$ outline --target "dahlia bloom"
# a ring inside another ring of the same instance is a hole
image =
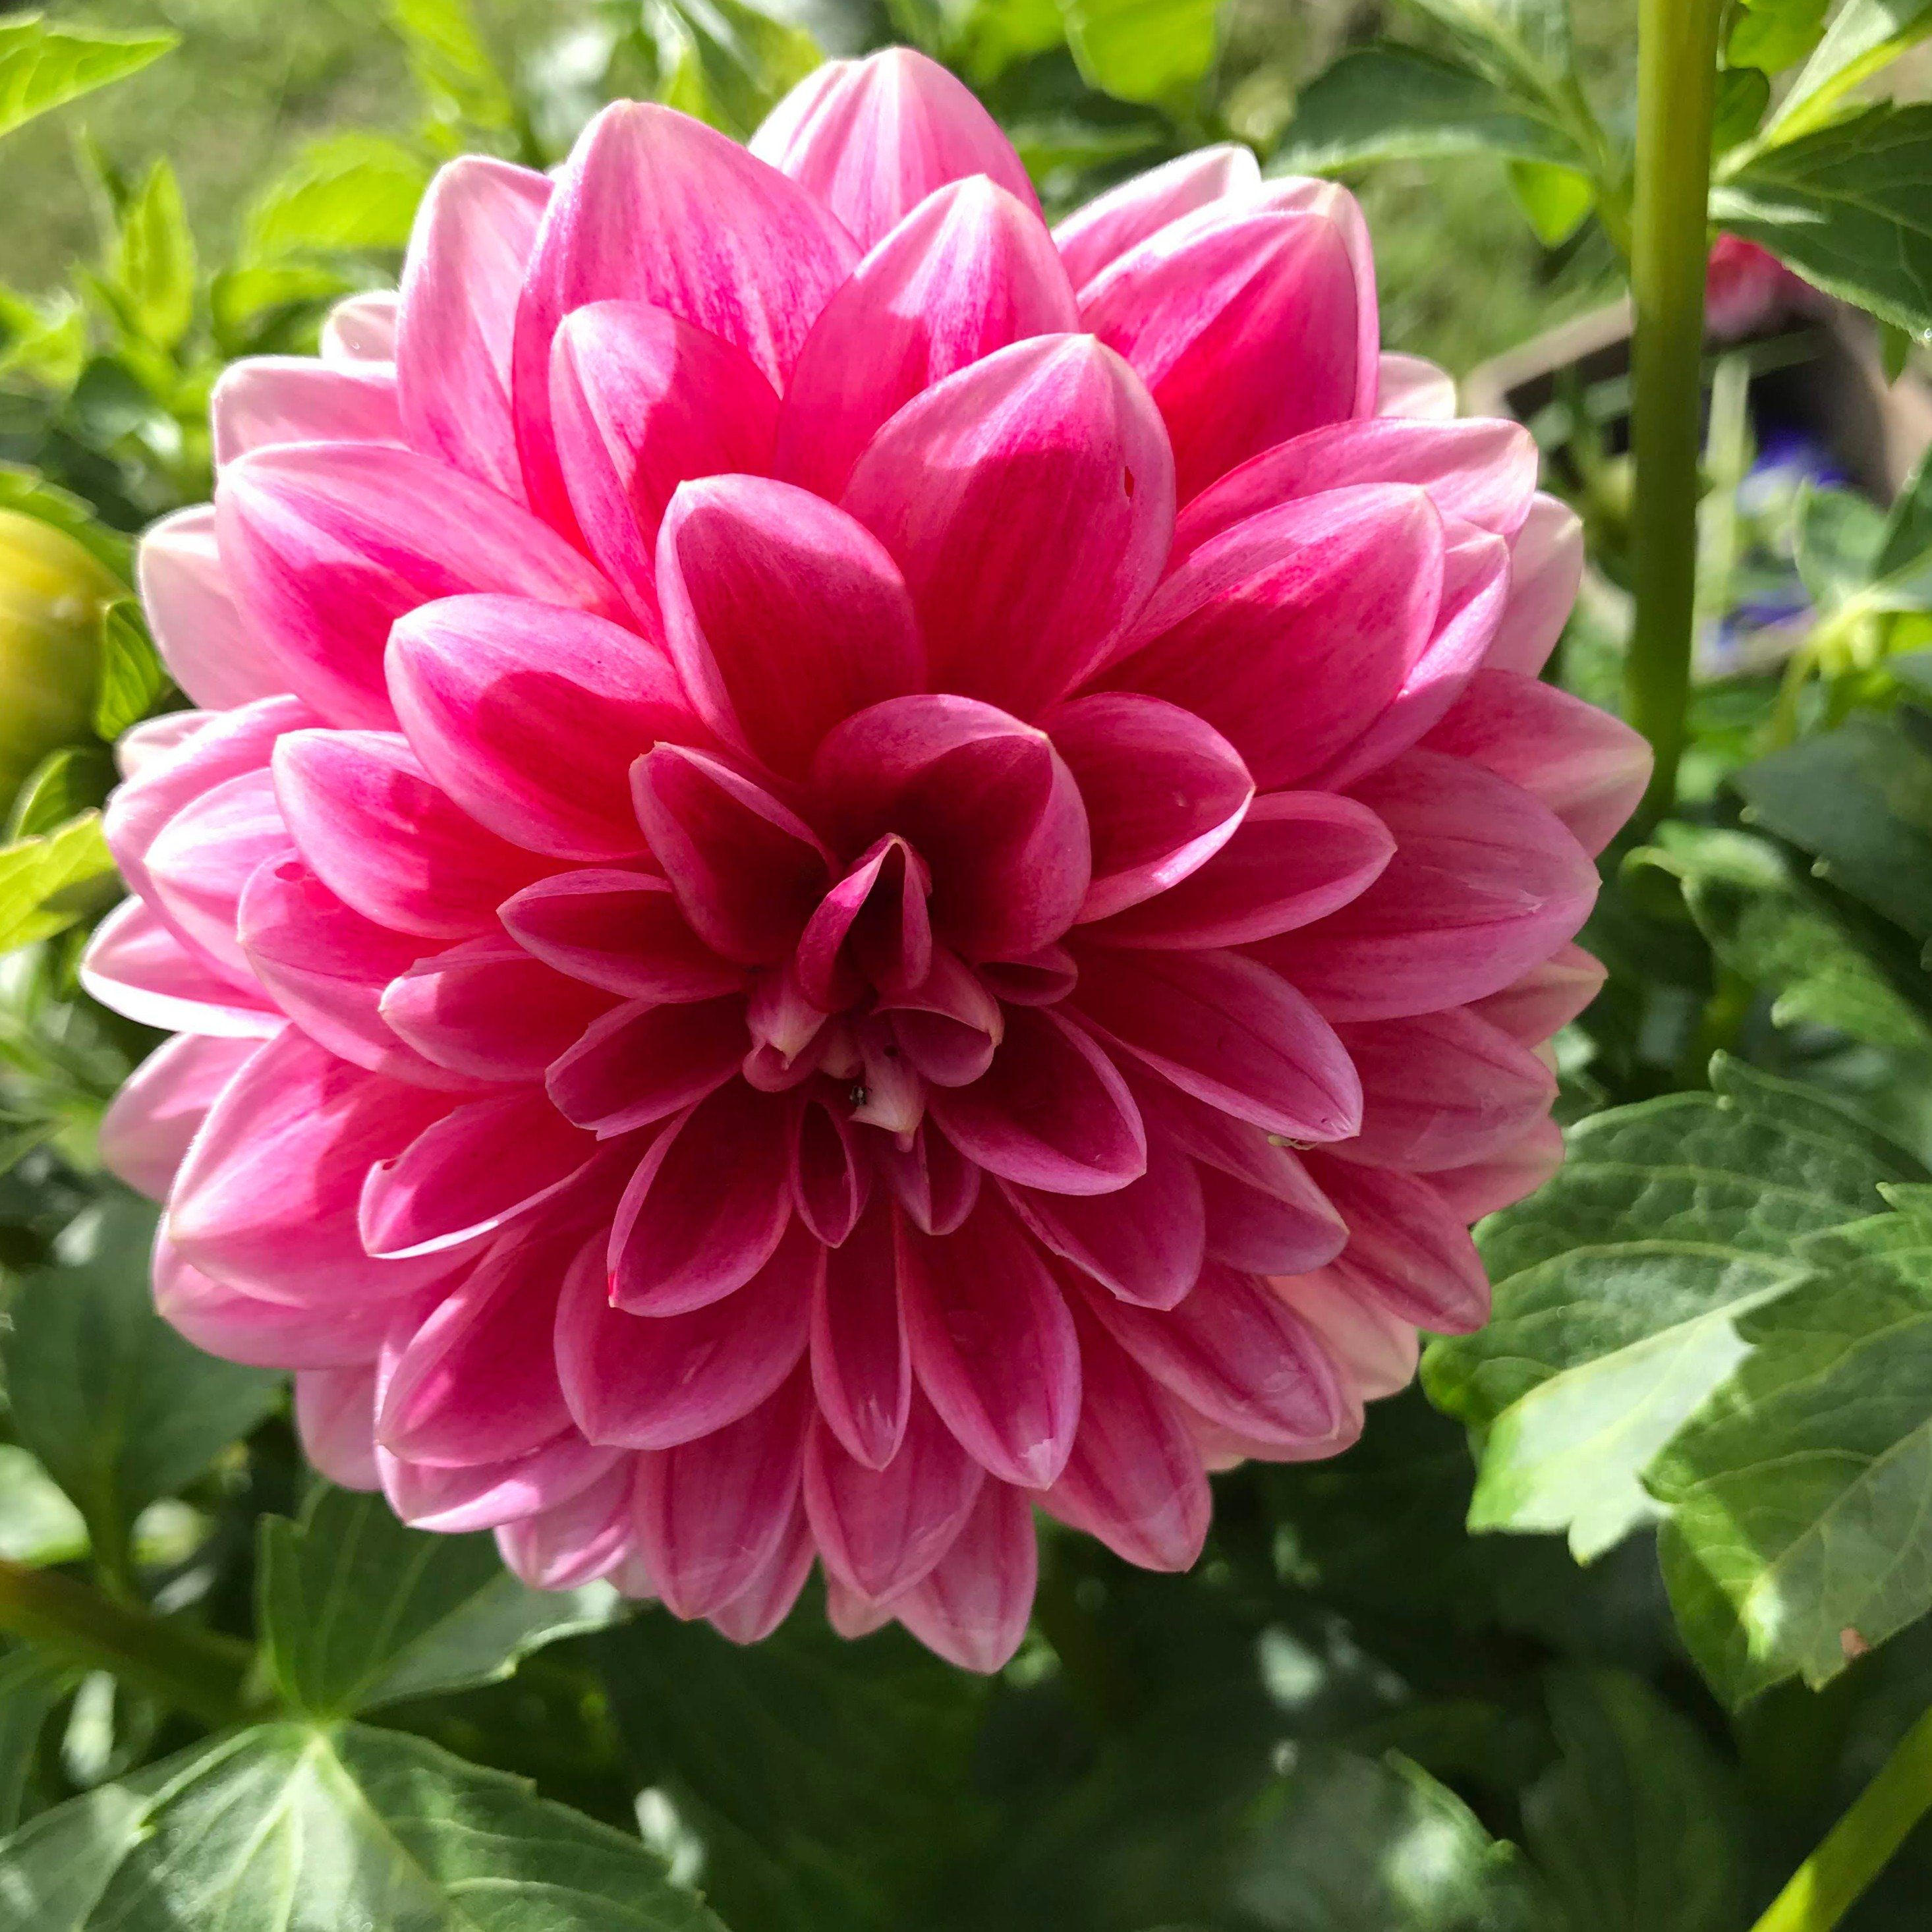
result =
[[[298,1421],[315,1462],[430,1530],[494,1529],[507,1563],[539,1588],[601,1576],[746,1641],[773,1628],[821,1562],[831,1617],[848,1634],[893,1618],[963,1666],[997,1668],[1021,1636],[1034,1586],[1036,1507],[1151,1568],[1184,1568],[1202,1546],[1215,1467],[1332,1454],[1413,1370],[1418,1331],[1477,1326],[1488,1291],[1467,1227],[1557,1162],[1544,1042],[1599,982],[1572,939],[1646,767],[1630,733],[1536,678],[1574,597],[1581,547],[1517,427],[1459,421],[1439,374],[1379,351],[1372,261],[1355,204],[1331,184],[1262,179],[1245,151],[1209,149],[1130,182],[1049,233],[1015,153],[965,88],[920,56],[898,51],[815,73],[744,148],[662,106],[611,106],[553,181],[489,159],[452,164],[430,190],[396,298],[358,297],[331,319],[320,358],[244,362],[216,392],[217,497],[148,536],[142,586],[166,661],[200,709],[133,734],[108,824],[131,895],[92,945],[87,984],[118,1010],[176,1031],[115,1103],[102,1144],[118,1172],[166,1202],[154,1291],[170,1320],[217,1354],[295,1370]]]

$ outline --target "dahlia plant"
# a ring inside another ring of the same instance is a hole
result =
[[[1648,750],[1628,728],[1538,679],[1577,589],[1582,542],[1518,426],[1455,418],[1446,379],[1380,346],[1370,238],[1354,200],[1326,181],[1262,178],[1246,149],[1207,148],[1128,181],[1051,231],[1013,148],[965,87],[920,55],[896,50],[814,71],[742,147],[666,106],[620,103],[597,116],[554,178],[483,158],[447,166],[422,205],[396,297],[358,296],[331,317],[319,358],[264,356],[232,366],[214,395],[214,502],[168,518],[143,542],[140,584],[160,650],[195,706],[131,732],[106,830],[132,896],[91,945],[84,983],[119,1012],[173,1031],[111,1108],[104,1156],[167,1208],[153,1264],[160,1308],[204,1349],[294,1372],[300,1431],[316,1466],[428,1530],[493,1529],[506,1564],[542,1588],[599,1577],[748,1642],[782,1619],[816,1564],[842,1632],[896,1619],[942,1656],[986,1672],[1013,1653],[1034,1594],[1036,1508],[1150,1569],[1185,1569],[1202,1547],[1214,1469],[1332,1454],[1414,1368],[1418,1334],[1478,1327],[1489,1294],[1468,1225],[1536,1187],[1560,1160],[1548,1042],[1602,976],[1572,944],[1598,886],[1592,860],[1643,791]]]

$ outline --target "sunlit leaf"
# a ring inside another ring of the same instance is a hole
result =
[[[290,168],[266,188],[248,211],[244,243],[251,263],[271,262],[292,254],[400,248],[406,242],[416,209],[429,179],[430,166],[420,155],[392,140],[372,134],[349,133],[327,136],[308,146]]]
[[[1182,100],[1204,77],[1215,60],[1217,0],[1060,0],[1069,43],[1082,74],[1091,85],[1120,100],[1153,104]]]
[[[33,15],[0,24],[0,134],[8,132],[36,116],[140,70],[178,44],[173,34],[126,36],[56,26]]]

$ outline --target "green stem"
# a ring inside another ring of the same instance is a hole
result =
[[[247,1685],[253,1658],[245,1645],[158,1616],[144,1608],[117,1604],[87,1586],[54,1571],[0,1559],[0,1629],[40,1646],[62,1661],[108,1672],[218,1729],[240,1720],[248,1712]]]
[[[1639,94],[1631,266],[1634,308],[1632,430],[1636,472],[1633,522],[1636,614],[1626,672],[1628,711],[1655,752],[1655,770],[1640,822],[1651,825],[1671,808],[1684,739],[1696,595],[1704,308],[1710,167],[1719,32],[1725,0],[1640,0]]]
[[[1754,1932],[1829,1932],[1867,1889],[1932,1805],[1932,1712],[1927,1712],[1907,1732],[1882,1769],[1792,1879],[1754,1928]]]

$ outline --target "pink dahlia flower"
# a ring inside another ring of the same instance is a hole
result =
[[[1245,152],[1210,149],[1130,182],[1050,232],[1015,153],[965,88],[918,56],[824,67],[743,148],[662,106],[610,107],[554,181],[488,159],[453,164],[430,190],[396,298],[358,298],[332,319],[320,358],[244,362],[216,393],[217,499],[150,533],[141,578],[157,637],[199,711],[140,728],[108,818],[131,896],[92,945],[87,982],[118,1010],[175,1030],[114,1106],[103,1144],[118,1172],[167,1202],[155,1293],[182,1332],[220,1354],[295,1370],[298,1419],[315,1462],[428,1529],[494,1528],[510,1566],[542,1588],[599,1576],[748,1640],[783,1617],[817,1561],[842,1630],[896,1618],[948,1658],[992,1670],[1019,1640],[1034,1585],[1036,1508],[1153,1568],[1184,1568],[1202,1546],[1214,1467],[1333,1453],[1414,1367],[1417,1332],[1480,1324],[1487,1288],[1466,1228],[1555,1166],[1544,1040],[1591,997],[1599,970],[1570,945],[1646,763],[1624,728],[1536,680],[1574,596],[1580,544],[1519,428],[1459,421],[1436,371],[1380,352],[1371,258],[1355,204],[1328,183],[1262,179]]]

